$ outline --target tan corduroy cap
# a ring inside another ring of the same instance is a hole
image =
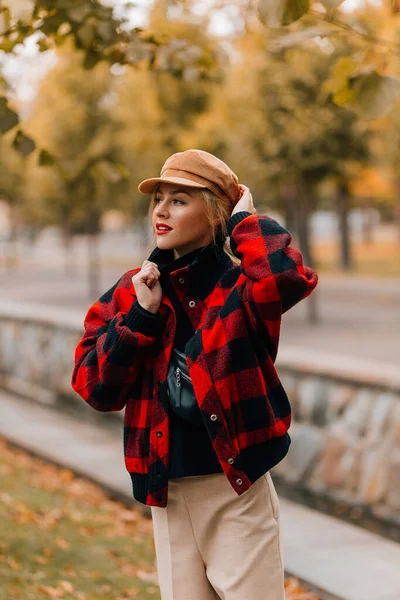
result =
[[[234,206],[240,198],[240,191],[237,175],[221,160],[212,154],[202,150],[196,149],[190,149],[183,152],[179,152],[172,155],[167,159],[163,166],[159,177],[143,180],[138,187],[139,191],[146,194],[152,193],[157,183],[162,182],[174,183],[190,187],[203,188],[207,188],[213,192],[221,199],[229,199]]]

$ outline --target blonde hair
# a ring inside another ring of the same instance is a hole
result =
[[[228,236],[227,222],[231,215],[232,211],[232,207],[228,200],[224,200],[220,198],[210,190],[206,188],[198,189],[205,206],[205,213],[212,232],[214,245],[219,234],[224,237],[223,251],[227,253],[236,264],[240,264],[241,260],[232,253]],[[151,216],[156,204],[155,201],[156,195],[159,189],[160,183],[158,183],[154,189],[151,197],[148,212],[148,216],[151,222]],[[157,244],[157,236],[153,230],[152,241],[153,246]]]

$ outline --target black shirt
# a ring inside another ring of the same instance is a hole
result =
[[[223,472],[222,468],[217,458],[207,431],[204,426],[194,424],[180,417],[169,405],[169,415],[170,457],[169,478],[175,478]],[[160,271],[160,284],[173,305],[176,315],[176,332],[173,346],[184,352],[186,343],[195,333],[192,324],[175,293],[170,276],[171,272],[183,266],[189,265],[197,255],[201,255],[202,249],[206,250],[205,255],[216,247],[212,244],[198,248],[176,259],[172,259],[169,263],[164,265]]]

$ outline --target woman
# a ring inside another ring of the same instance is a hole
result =
[[[280,539],[279,503],[269,470],[284,458],[289,448],[290,404],[274,367],[282,313],[310,294],[317,284],[317,273],[303,265],[300,253],[289,246],[292,236],[271,217],[256,214],[250,191],[224,162],[202,150],[192,149],[169,156],[158,177],[142,181],[138,190],[151,194],[149,213],[158,244],[139,268],[129,271],[89,309],[84,322],[85,332],[76,349],[72,386],[96,411],[117,411],[125,407],[124,447],[126,467],[131,476],[134,498],[151,507],[160,587],[163,600],[284,600],[284,577]]]

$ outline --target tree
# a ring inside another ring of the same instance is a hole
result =
[[[109,65],[119,64],[136,67],[144,64],[150,70],[168,70],[178,77],[183,77],[187,71],[192,78],[202,73],[207,64],[202,53],[198,53],[198,47],[192,48],[188,38],[183,46],[162,31],[155,33],[136,27],[129,30],[126,20],[115,18],[112,7],[105,6],[98,0],[2,0],[0,7],[0,50],[6,53],[12,53],[17,45],[25,42],[28,38],[35,36],[40,51],[59,48],[68,41],[81,53],[83,69],[92,70],[100,61]],[[36,147],[35,141],[25,133],[20,123],[20,119],[14,104],[6,92],[0,99],[0,134],[12,130],[14,135],[13,146],[25,156],[34,151]],[[46,160],[40,152],[39,164]]]
[[[318,3],[307,0],[257,0],[258,16],[264,25],[275,30],[274,41],[275,46],[284,47],[297,46],[311,39],[329,38],[331,45],[340,44],[344,36],[352,40],[348,47],[346,68],[337,69],[338,64],[333,67],[334,75],[327,82],[334,103],[347,108],[366,119],[374,119],[384,115],[393,107],[400,90],[399,78],[390,74],[398,72],[400,49],[398,41],[398,21],[397,16],[400,10],[398,2],[383,2],[381,6],[375,7],[366,2],[358,11],[354,11],[351,16],[346,16],[340,11],[343,0],[322,0]]]
[[[327,178],[335,178],[341,191],[352,175],[356,166],[368,160],[370,132],[366,123],[357,119],[353,113],[335,105],[323,89],[326,71],[338,60],[337,52],[345,53],[346,49],[340,48],[328,55],[312,40],[301,48],[290,48],[270,51],[270,38],[256,27],[249,27],[247,33],[234,47],[240,56],[232,67],[222,92],[214,102],[214,112],[198,122],[202,142],[212,151],[218,150],[237,171],[240,177],[249,177],[256,197],[262,202],[268,189],[268,206],[285,214],[288,228],[297,233],[302,251],[308,263],[313,265],[308,232],[309,215],[316,209],[318,202],[318,185]],[[345,266],[349,264],[349,240],[347,227],[348,198],[341,193],[337,203],[342,225],[342,259]],[[227,127],[222,130],[218,125],[224,118]]]
[[[113,77],[106,65],[101,63],[92,69],[90,79],[80,64],[80,55],[67,43],[58,52],[58,62],[43,81],[30,118],[27,123],[26,128],[49,149],[47,156],[49,167],[47,175],[36,176],[36,181],[48,181],[47,187],[41,186],[31,190],[29,196],[31,202],[35,202],[40,194],[53,224],[61,227],[67,255],[73,233],[88,233],[90,297],[98,296],[98,258],[96,254],[97,236],[100,230],[100,220],[104,211],[108,209],[111,193],[115,206],[120,202],[127,173],[123,157],[117,141],[117,133],[122,124],[113,113]],[[68,271],[68,260],[65,265]]]
[[[173,51],[174,56],[168,56],[167,64],[169,68],[162,64],[164,54],[159,54],[160,63],[155,71],[150,71],[144,66],[135,70],[128,70],[121,76],[117,87],[119,100],[116,109],[118,116],[125,124],[118,136],[125,155],[130,174],[130,189],[126,197],[128,201],[126,209],[134,219],[140,219],[146,215],[148,200],[136,190],[140,180],[159,172],[168,155],[188,148],[186,135],[195,129],[197,120],[209,110],[209,102],[215,90],[219,89],[223,76],[218,44],[205,33],[208,27],[207,21],[196,22],[190,10],[192,3],[185,2],[186,11],[176,20],[170,16],[167,2],[161,0],[154,3],[153,9],[150,14],[149,29],[157,36],[163,34],[175,40],[169,49],[164,49],[165,54]]]

